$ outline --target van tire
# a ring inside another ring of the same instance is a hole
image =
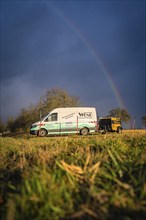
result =
[[[40,129],[38,132],[38,136],[41,137],[45,137],[47,135],[47,131],[44,129]]]
[[[81,129],[80,134],[80,135],[84,135],[84,136],[88,135],[89,131],[88,128],[85,127]]]

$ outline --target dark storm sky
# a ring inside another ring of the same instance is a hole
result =
[[[37,1],[33,0],[17,1],[6,1],[1,1],[1,39],[0,43],[1,53],[1,116],[4,121],[9,115],[16,116],[19,112],[21,108],[37,103],[40,97],[48,90],[58,87],[67,90],[68,94],[79,96],[84,106],[95,106],[99,115],[102,116],[106,115],[111,108],[124,107],[131,114],[132,118],[136,117],[136,125],[141,126],[140,120],[142,116],[146,114],[146,68],[145,64],[146,54],[146,2],[141,0],[113,1],[83,1],[62,1]]]

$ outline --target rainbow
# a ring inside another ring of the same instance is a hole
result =
[[[49,4],[48,2],[49,6],[59,17],[61,17],[64,21],[72,30],[86,47],[92,55],[94,58],[96,62],[102,71],[103,74],[111,88],[116,100],[119,107],[123,109],[126,109],[123,101],[119,91],[111,75],[108,71],[104,64],[103,63],[97,52],[94,48],[90,42],[88,42],[86,38],[81,31],[66,15],[58,8],[53,4],[50,1]]]

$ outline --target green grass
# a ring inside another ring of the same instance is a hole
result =
[[[116,134],[110,134],[102,135],[98,134],[85,137],[79,136],[38,138],[27,135],[12,137],[0,138],[1,147],[0,152],[0,171],[1,175],[0,179],[1,191],[0,197],[1,209],[1,219],[12,220],[24,220],[28,219],[39,220],[64,220],[68,219],[81,220],[90,220],[94,219],[109,220],[117,219],[122,220],[143,220],[146,216],[146,135],[143,133],[124,133],[120,135]]]

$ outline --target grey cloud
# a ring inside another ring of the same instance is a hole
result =
[[[18,18],[16,15],[15,20],[13,17],[13,23],[8,20],[10,19],[6,14],[5,17],[6,21],[3,19],[2,25],[3,29],[2,42],[2,72],[2,79],[8,79],[24,74],[30,73],[29,69],[31,69],[34,64],[39,62],[40,63],[44,61],[46,56],[53,54],[54,51],[59,40],[60,32],[62,31],[60,27],[54,25],[55,21],[52,24],[52,16],[50,11],[49,13],[49,9],[44,6],[43,5],[40,9],[39,5],[35,6],[35,4],[24,11],[26,12],[18,15],[20,16]],[[7,24],[10,22],[11,25]],[[23,10],[23,8],[20,9]]]

